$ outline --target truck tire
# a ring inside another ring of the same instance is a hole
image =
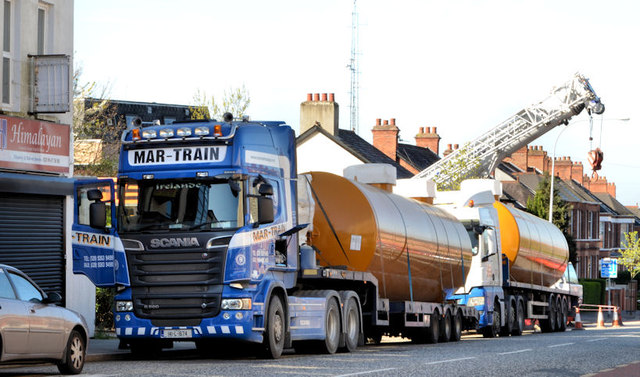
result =
[[[439,341],[442,342],[447,342],[450,340],[452,331],[452,325],[451,320],[452,322],[451,314],[449,310],[445,310],[445,314],[440,320],[441,325]]]
[[[266,324],[264,344],[265,348],[265,355],[267,358],[278,359],[281,355],[284,348],[286,320],[282,302],[279,296],[273,295],[269,302],[267,322]]]
[[[506,311],[505,326],[501,328],[500,336],[508,336],[512,333],[515,326],[517,312],[516,305],[516,301],[512,299],[506,307]]]
[[[436,309],[430,316],[430,327],[426,329],[426,342],[429,343],[434,344],[438,343],[439,338],[440,334],[440,318],[439,311]]]
[[[494,309],[492,313],[492,325],[484,327],[482,330],[483,338],[493,338],[497,336],[500,332],[501,324],[501,320],[500,307],[497,301],[494,305]]]
[[[451,336],[450,340],[453,342],[459,341],[461,339],[462,327],[462,315],[460,310],[456,310],[455,314],[452,318],[452,327]]]
[[[327,303],[325,315],[325,337],[320,350],[322,353],[331,354],[335,353],[338,348],[340,341],[341,327],[340,312],[338,303],[334,297],[329,297]]]
[[[559,321],[558,326],[558,331],[561,332],[567,331],[566,330],[568,318],[568,312],[567,301],[565,297],[559,297],[558,302],[559,302],[558,321]]]
[[[543,320],[542,321],[542,332],[555,332],[557,329],[557,310],[555,296],[551,296],[549,301],[548,312],[548,318]]]
[[[349,297],[344,305],[344,315],[345,321],[344,325],[345,339],[345,345],[342,349],[342,351],[349,352],[353,352],[357,349],[360,338],[360,332],[361,324],[360,311],[356,299],[353,297]]]
[[[518,299],[517,298],[515,321],[511,334],[513,336],[521,336],[524,330],[524,312],[523,301]]]

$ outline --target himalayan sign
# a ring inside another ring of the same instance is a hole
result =
[[[69,126],[35,120],[0,116],[0,168],[59,173],[69,173],[70,134]]]

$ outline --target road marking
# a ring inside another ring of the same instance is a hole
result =
[[[592,342],[605,340],[608,338],[598,338],[600,339],[594,339],[588,340],[585,342]]]
[[[465,358],[451,359],[447,360],[437,361],[425,363],[425,365],[430,365],[444,363],[460,361],[475,359],[477,358],[475,357],[469,357]]]
[[[559,344],[548,346],[548,348],[552,348],[566,346],[576,344],[574,343],[566,343],[562,344]]]
[[[347,374],[337,375],[333,377],[344,377],[361,375],[375,373],[379,372],[383,372],[397,369],[395,368],[387,368],[383,369],[380,369],[367,371],[351,373]]]
[[[520,353],[531,351],[533,350],[531,349],[521,349],[523,350],[512,351],[508,352],[498,353],[498,355],[504,355]]]

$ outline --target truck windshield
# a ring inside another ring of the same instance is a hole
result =
[[[128,179],[120,180],[118,192],[118,227],[120,232],[132,232],[162,230],[189,231],[187,230],[199,231],[229,229],[239,228],[244,224],[244,217],[242,184],[235,180],[223,178],[212,178],[207,180],[199,179],[145,180],[140,181]]]

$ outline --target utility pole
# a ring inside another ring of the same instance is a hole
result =
[[[358,47],[359,43],[358,38],[358,23],[357,0],[353,0],[352,23],[352,33],[351,56],[350,62],[347,67],[350,69],[351,75],[350,100],[350,129],[358,135],[359,129],[359,84],[358,53]]]

